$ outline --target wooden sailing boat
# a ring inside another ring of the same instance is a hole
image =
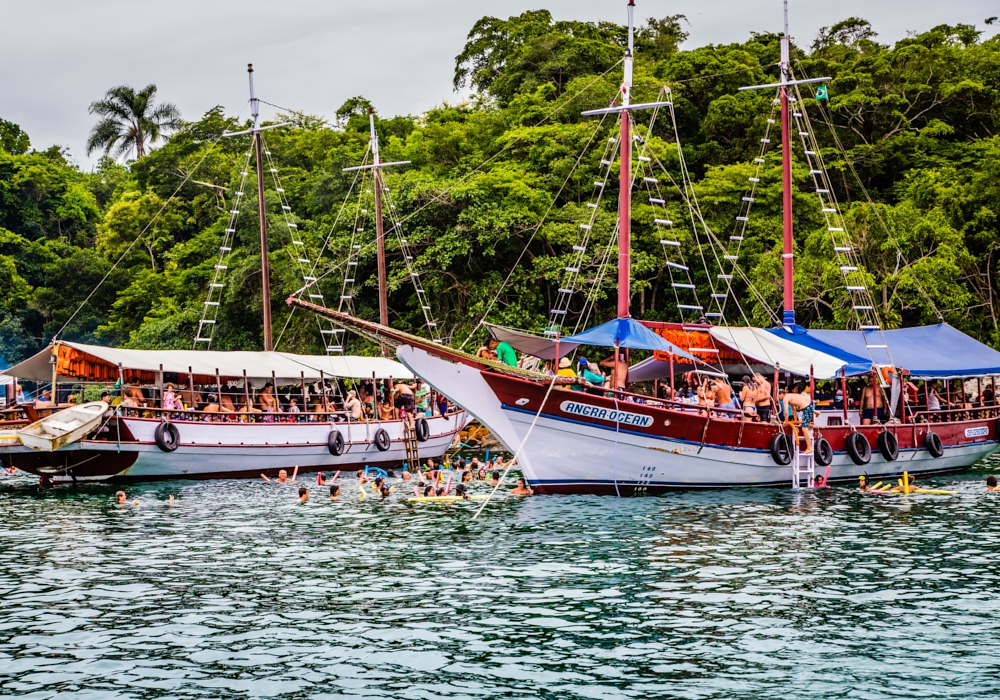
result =
[[[271,326],[268,232],[264,195],[266,150],[262,133],[272,127],[260,125],[251,64],[248,68],[253,127],[226,136],[251,135],[256,164],[263,306],[263,352],[226,352],[209,350],[217,312],[237,211],[232,213],[196,337],[196,350],[150,351],[109,348],[61,341],[7,371],[11,376],[53,383],[53,396],[59,381],[96,381],[128,386],[136,399],[117,403],[104,431],[90,435],[97,423],[68,424],[65,410],[20,430],[20,441],[0,440],[0,459],[6,465],[59,480],[74,480],[254,477],[296,467],[301,471],[364,469],[368,466],[395,469],[411,454],[406,445],[412,433],[423,456],[440,459],[467,422],[467,413],[460,409],[418,419],[413,427],[395,411],[392,419],[351,420],[347,411],[338,410],[322,387],[340,379],[376,381],[414,377],[403,365],[389,359],[340,355],[337,344],[328,344],[326,356],[305,356],[274,351]],[[252,397],[251,388],[267,385],[287,387],[299,405],[300,413],[265,412],[265,405]],[[387,321],[385,259],[379,210],[379,289],[383,322]],[[167,376],[177,383],[180,394],[189,397],[180,408],[162,403]],[[314,277],[306,269],[304,290],[322,302]],[[319,405],[310,411],[307,381],[320,387]],[[384,165],[377,158],[377,137],[372,129],[376,178]],[[96,405],[88,404],[71,410],[74,418]],[[199,400],[202,393],[223,397],[213,402]],[[305,265],[304,244],[292,237]],[[228,398],[234,410],[230,412],[222,405]]]
[[[619,390],[590,393],[566,390],[574,379],[553,378],[492,362],[290,296],[288,303],[314,312],[360,334],[394,346],[401,362],[484,424],[517,458],[524,475],[537,493],[639,494],[681,488],[810,484],[816,467],[827,469],[829,480],[849,480],[864,475],[892,478],[906,469],[913,475],[961,470],[998,451],[997,406],[939,411],[904,404],[900,420],[862,424],[857,413],[834,411],[817,413],[814,456],[801,453],[792,427],[774,420],[760,421],[739,410],[700,407]],[[1000,354],[945,325],[885,332],[873,320],[873,305],[864,302],[865,288],[850,280],[859,268],[849,261],[850,245],[835,245],[859,321],[858,331],[808,331],[795,324],[789,104],[793,87],[808,82],[791,79],[786,4],[786,29],[782,38],[780,82],[750,89],[777,88],[781,112],[784,222],[783,253],[783,324],[774,329],[693,326],[693,331],[733,351],[746,363],[754,361],[774,368],[777,386],[777,367],[807,379],[837,379],[846,384],[847,375],[866,377],[907,366],[913,378],[926,381],[1000,373]],[[624,59],[624,78],[616,105],[587,113],[619,115],[618,286],[618,320],[561,340],[565,346],[598,345],[659,351],[669,356],[672,376],[674,359],[699,367],[685,349],[651,334],[629,316],[631,158],[630,113],[668,103],[633,104],[631,98],[634,0],[628,2],[628,46]],[[553,358],[566,353],[553,343]],[[830,194],[824,187],[816,188],[821,198]],[[844,230],[831,224],[831,235]]]

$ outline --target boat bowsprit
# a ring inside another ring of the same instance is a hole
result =
[[[80,440],[97,428],[108,409],[108,404],[102,401],[98,401],[70,407],[40,419],[18,431],[17,435],[23,445],[39,451],[51,452]]]

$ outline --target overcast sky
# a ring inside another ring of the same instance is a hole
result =
[[[455,60],[473,23],[483,15],[506,17],[531,9],[547,8],[559,19],[625,21],[625,0],[249,0],[175,0],[165,3],[131,0],[0,0],[0,117],[20,124],[30,135],[33,147],[68,146],[73,159],[87,168],[96,160],[86,156],[84,144],[95,119],[86,112],[89,104],[114,85],[158,85],[160,99],[176,103],[185,118],[195,119],[217,103],[236,114],[247,100],[246,63],[254,63],[258,96],[276,104],[330,117],[347,98],[361,94],[371,99],[382,115],[416,114],[444,101],[459,101],[451,86]],[[942,23],[971,23],[995,33],[999,26],[983,27],[984,18],[1000,13],[997,0],[791,0],[791,31],[801,44],[809,44],[819,28],[853,15],[868,19],[885,43]],[[688,47],[745,40],[753,32],[781,30],[781,0],[637,0],[637,18],[684,13],[690,21]]]

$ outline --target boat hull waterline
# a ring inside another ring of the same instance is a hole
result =
[[[776,464],[767,446],[776,429],[775,425],[710,418],[693,411],[676,411],[555,388],[544,398],[549,385],[521,379],[436,357],[424,350],[404,345],[397,349],[399,361],[478,419],[512,452],[519,450],[519,466],[537,493],[639,494],[678,489],[791,485],[791,466]],[[999,451],[995,417],[945,423],[893,425],[888,427],[899,439],[900,450],[898,459],[888,462],[875,447],[882,425],[824,428],[818,433],[830,442],[835,454],[829,473],[830,481],[856,481],[859,476],[897,479],[905,471],[919,476],[960,471]],[[871,461],[857,466],[843,447],[850,432],[862,432],[873,447]],[[935,458],[922,446],[928,429],[940,434],[945,450],[941,457]],[[614,422],[587,415],[618,417]],[[826,467],[816,467],[818,475],[825,473]]]
[[[154,418],[113,418],[109,425],[112,438],[84,439],[53,452],[40,453],[20,445],[0,445],[0,459],[4,464],[57,481],[75,481],[246,478],[298,466],[301,473],[328,470],[352,471],[367,467],[395,468],[406,462],[403,421],[267,423],[172,421],[181,437],[174,451],[164,451],[156,444],[155,431],[162,421]],[[460,411],[447,415],[428,418],[429,438],[418,443],[421,459],[440,459],[452,444],[456,434],[468,423],[468,413]],[[336,456],[329,451],[328,439],[332,430],[340,430],[345,442],[343,454]],[[389,449],[381,452],[374,443],[374,434],[381,427],[390,437]],[[120,423],[122,436],[120,443],[113,434]]]

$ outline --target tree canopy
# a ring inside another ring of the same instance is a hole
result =
[[[615,129],[611,121],[579,116],[582,110],[605,106],[618,90],[625,29],[615,24],[559,21],[542,9],[506,19],[485,17],[476,23],[455,63],[455,85],[473,88],[473,99],[414,116],[376,117],[383,160],[412,162],[386,172],[391,217],[401,222],[401,236],[388,235],[391,324],[426,333],[410,273],[417,271],[440,336],[456,345],[465,340],[488,309],[490,321],[538,331],[546,325],[564,268],[569,265],[601,167],[601,145]],[[0,120],[0,354],[12,362],[42,347],[62,328],[61,338],[134,347],[191,348],[236,200],[240,199],[212,348],[260,349],[262,340],[256,193],[251,172],[241,199],[235,194],[247,168],[249,139],[218,137],[244,127],[220,107],[182,124],[157,148],[149,150],[157,130],[140,125],[130,137],[127,115],[142,112],[125,93],[109,101],[108,117],[126,126],[94,141],[94,149],[143,156],[125,165],[104,157],[93,172],[83,172],[54,149],[32,150],[27,133]],[[941,25],[885,45],[866,21],[852,17],[823,30],[807,47],[795,45],[793,67],[798,77],[831,76],[829,103],[803,98],[882,320],[889,327],[946,321],[990,344],[1000,345],[1000,38],[985,40],[975,26]],[[265,132],[266,146],[284,192],[267,191],[275,336],[281,349],[318,354],[324,347],[314,319],[290,311],[281,300],[304,285],[301,259],[320,260],[314,272],[327,304],[336,307],[349,268],[356,314],[377,319],[373,234],[364,186],[342,168],[360,164],[368,148],[368,99],[356,95],[329,119],[288,115],[285,127]],[[771,114],[773,95],[738,91],[739,86],[774,82],[779,51],[778,35],[758,33],[739,43],[683,48],[685,18],[649,19],[636,33],[635,100],[653,101],[667,88],[675,109],[676,125],[663,113],[650,131],[647,114],[637,116],[637,128],[669,176],[677,180],[682,155],[706,223],[721,239],[730,236]],[[794,156],[797,308],[800,322],[817,327],[849,327],[845,290],[806,163],[798,147]],[[780,175],[776,157],[763,163],[734,287],[747,321],[766,324],[781,302]],[[679,320],[653,210],[640,196],[633,211],[633,315],[652,320]],[[600,203],[581,275],[598,300],[589,321],[598,323],[614,315],[615,275],[598,275],[614,227],[615,203],[609,194]],[[679,192],[665,197],[700,295],[708,298],[716,269],[703,267]],[[174,116],[154,106],[147,86],[145,109],[163,133]],[[373,352],[362,340],[347,337],[348,351]]]

